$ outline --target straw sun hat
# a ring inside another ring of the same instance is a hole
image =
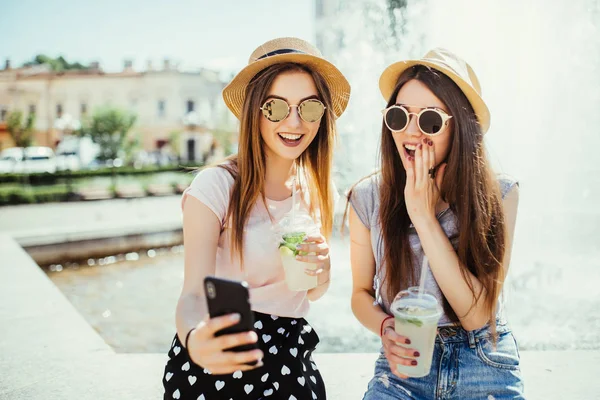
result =
[[[323,58],[319,50],[304,40],[288,37],[274,39],[263,44],[254,51],[249,58],[248,65],[241,70],[223,90],[223,97],[226,105],[239,120],[242,110],[247,86],[254,76],[264,69],[274,64],[287,63],[295,63],[307,66],[321,75],[330,89],[335,117],[341,116],[347,106],[350,94],[350,85],[341,72],[331,63]]]
[[[466,96],[474,110],[477,118],[481,126],[482,133],[486,133],[490,125],[490,113],[488,108],[481,96],[481,87],[478,79],[475,73],[469,64],[456,55],[449,51],[441,48],[437,48],[429,51],[422,59],[401,61],[388,66],[381,75],[379,83],[380,91],[387,102],[393,92],[399,77],[406,70],[416,65],[424,65],[439,71],[449,77],[462,91]]]

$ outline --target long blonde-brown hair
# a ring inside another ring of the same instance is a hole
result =
[[[327,238],[332,232],[334,206],[331,179],[332,163],[336,137],[335,120],[330,91],[324,79],[316,72],[304,65],[292,63],[283,63],[270,66],[256,75],[248,85],[240,121],[239,145],[237,154],[229,157],[227,162],[218,166],[227,170],[234,178],[226,219],[231,229],[231,257],[237,256],[243,266],[244,227],[252,210],[259,198],[266,204],[264,189],[266,168],[265,144],[261,136],[259,123],[262,116],[260,108],[266,100],[274,80],[282,73],[297,71],[309,73],[316,86],[319,98],[324,104],[326,108],[315,137],[308,147],[296,161],[296,169],[301,178],[299,182],[305,182],[307,188],[301,188],[302,192],[307,191],[309,196],[309,211],[313,218],[320,218],[322,232]]]
[[[460,263],[461,273],[477,301],[484,292],[486,297],[485,307],[489,316],[490,327],[495,334],[496,303],[504,277],[503,260],[505,249],[505,224],[500,189],[487,157],[483,141],[483,135],[472,107],[464,94],[452,80],[438,71],[422,66],[415,66],[405,71],[400,77],[388,102],[388,107],[395,104],[398,92],[406,82],[415,79],[426,85],[448,108],[452,116],[453,132],[450,151],[446,161],[447,165],[440,190],[442,198],[447,202],[458,219],[458,238],[452,238]],[[383,244],[383,262],[387,268],[382,284],[388,299],[393,299],[399,291],[418,284],[413,263],[414,256],[409,240],[410,219],[405,205],[404,190],[406,183],[406,173],[390,130],[382,123],[381,145],[380,152],[381,178],[379,182],[380,204],[379,219]],[[467,275],[468,271],[478,278],[485,290],[477,294]],[[458,322],[457,315],[444,297],[444,311],[452,321]],[[348,198],[353,194],[351,189]]]

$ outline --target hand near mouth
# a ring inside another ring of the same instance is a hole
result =
[[[414,157],[409,155],[405,166],[407,179],[404,192],[406,205],[408,213],[412,222],[416,226],[422,223],[436,219],[435,209],[440,198],[440,189],[447,165],[445,163],[436,168],[434,142],[426,138],[415,149]]]

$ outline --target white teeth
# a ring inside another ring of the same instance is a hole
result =
[[[405,143],[404,147],[409,150],[416,150],[417,148],[417,146],[416,145],[406,144]]]
[[[279,133],[279,135],[285,139],[294,140],[300,139],[299,138],[303,135],[299,134],[295,134]]]

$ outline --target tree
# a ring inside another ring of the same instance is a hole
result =
[[[10,113],[7,118],[7,129],[12,139],[17,147],[30,147],[33,141],[33,137],[35,122],[35,114],[29,113],[23,122],[23,112],[17,110]]]
[[[58,72],[62,72],[68,70],[85,70],[90,68],[85,66],[78,62],[72,63],[67,62],[64,57],[60,56],[56,58],[52,58],[43,54],[38,54],[40,55],[35,56],[33,60],[23,64],[24,67],[45,64],[49,65],[52,71]]]
[[[128,133],[135,123],[137,116],[127,111],[112,107],[106,107],[96,111],[90,120],[84,123],[79,133],[82,136],[89,136],[92,140],[100,146],[100,153],[98,157],[101,160],[113,160],[126,150],[126,142],[128,138]]]

